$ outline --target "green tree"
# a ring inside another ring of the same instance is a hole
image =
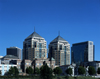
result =
[[[78,74],[82,75],[86,73],[85,68],[81,66],[78,68]]]
[[[35,70],[35,74],[40,74],[40,69],[36,67]]]
[[[14,71],[14,67],[10,67],[9,71],[8,72],[9,75],[14,75],[15,69]]]
[[[18,67],[11,67],[8,72],[9,75],[18,75],[19,73],[18,69],[16,68]]]
[[[93,66],[89,66],[88,71],[89,75],[93,75],[96,74],[96,71],[94,67]]]
[[[0,71],[0,76],[1,74],[1,69]]]
[[[58,75],[62,73],[62,71],[60,67],[57,67],[53,69],[53,71],[55,75]]]
[[[98,74],[100,74],[100,66],[97,71]]]
[[[32,67],[31,66],[26,68],[26,73],[29,74],[33,74],[33,70],[34,71]]]
[[[52,74],[52,69],[47,66],[49,65],[46,64],[44,65],[40,68],[40,75],[42,79],[52,79],[53,75]]]
[[[72,68],[68,68],[68,70],[67,68],[65,72],[70,75],[72,75]]]
[[[14,75],[18,75],[19,73],[18,68],[16,67],[14,67]]]

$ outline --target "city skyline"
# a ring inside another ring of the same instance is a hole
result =
[[[6,48],[8,48],[14,46],[18,47],[22,49],[23,49],[23,43],[24,39],[32,33],[34,32],[34,25],[36,29],[35,31],[47,41],[47,49],[49,44],[55,37],[59,36],[58,35],[58,31],[60,31],[60,36],[62,37],[69,42],[70,46],[70,50],[71,48],[73,43],[77,43],[87,41],[93,41],[95,46],[95,60],[100,60],[100,56],[99,58],[100,53],[99,46],[100,40],[99,42],[100,34],[100,11],[100,1],[98,0],[94,1],[94,0],[85,1],[87,0],[81,1],[64,1],[56,1],[58,0],[52,1],[39,1],[39,2],[34,0],[26,1],[27,0],[22,1],[18,0],[19,1],[11,1],[1,0],[0,3],[0,25],[0,56],[5,56],[6,54]]]

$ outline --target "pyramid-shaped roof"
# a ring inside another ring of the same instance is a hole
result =
[[[64,41],[68,42],[60,36],[58,36],[52,41],[50,42],[53,42]]]
[[[39,33],[33,32],[32,34],[28,36],[25,40],[28,39],[32,39],[34,37],[44,38],[42,37],[38,34]]]

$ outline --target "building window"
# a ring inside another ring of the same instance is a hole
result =
[[[34,42],[34,47],[36,47],[36,42]]]
[[[54,65],[55,67],[55,62]]]
[[[41,63],[38,64],[41,66]]]
[[[90,42],[90,45],[92,45],[92,42]]]
[[[7,68],[7,66],[4,66],[4,68]]]
[[[39,44],[39,48],[42,48],[42,44],[40,42]]]
[[[62,45],[60,45],[60,50],[62,50]]]
[[[31,65],[31,63],[28,64]]]
[[[50,64],[47,65],[50,66]]]

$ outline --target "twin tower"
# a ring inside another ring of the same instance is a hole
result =
[[[35,59],[47,59],[47,49],[46,44],[47,46],[45,39],[39,35],[39,34],[34,31],[34,32],[25,39],[23,43],[23,59],[28,59],[33,61]],[[49,50],[48,57],[50,60],[53,59],[55,60],[55,65],[70,65],[70,44],[59,35],[60,36],[57,36],[54,40],[50,42],[49,46]]]

